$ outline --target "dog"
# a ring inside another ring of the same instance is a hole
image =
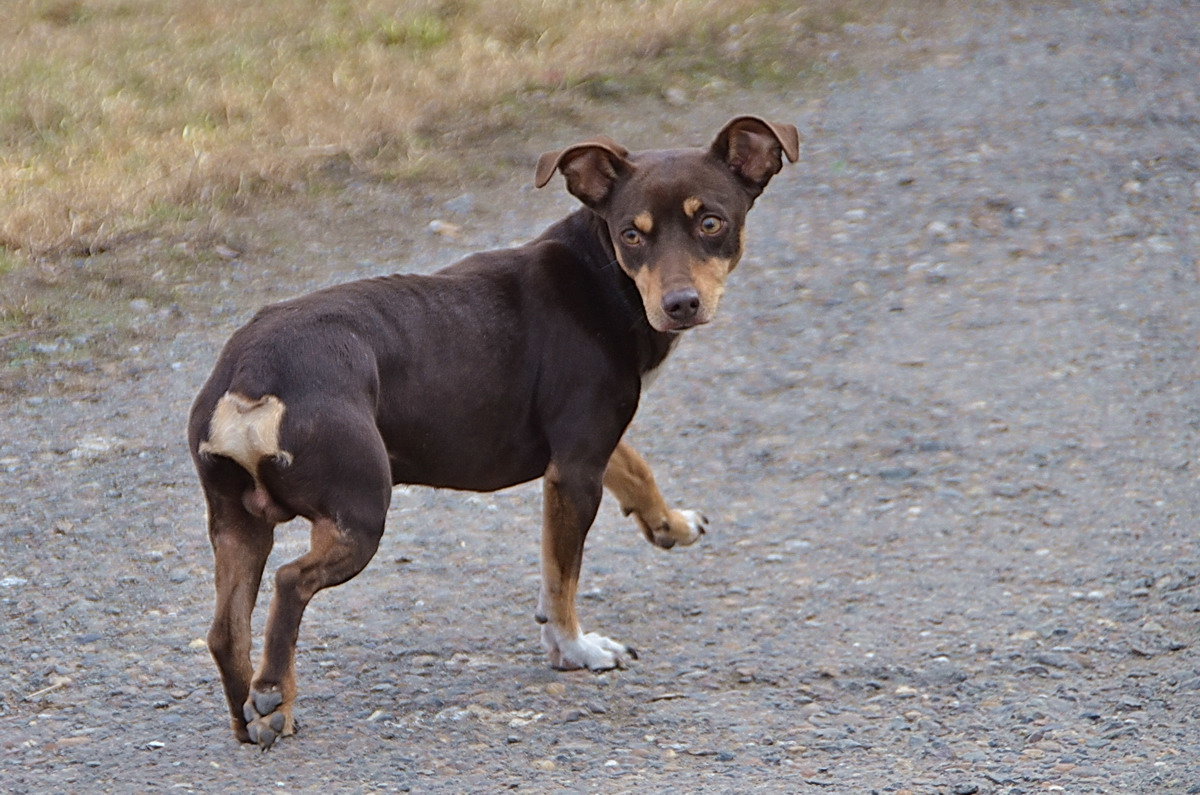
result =
[[[662,548],[694,544],[707,528],[701,513],[669,508],[646,461],[623,438],[645,387],[685,330],[711,322],[744,247],[746,213],[785,161],[797,162],[800,143],[796,127],[742,115],[725,124],[708,147],[632,152],[602,136],[539,157],[534,184],[543,188],[557,172],[582,206],[523,247],[475,254],[431,275],[393,275],[343,284],[264,308],[230,338],[192,407],[188,428],[189,446],[205,496],[215,564],[216,608],[207,642],[220,673],[236,739],[266,748],[295,731],[295,650],[303,611],[317,591],[348,581],[366,567],[379,545],[394,484],[412,484],[484,492],[543,478],[542,584],[535,616],[552,667],[602,671],[627,665],[635,650],[580,627],[576,599],[584,542],[606,487],[650,542]],[[276,525],[300,516],[311,522],[311,550],[277,569],[259,668],[251,665],[251,618]]]

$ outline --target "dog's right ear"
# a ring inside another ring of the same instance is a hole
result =
[[[589,207],[595,208],[608,198],[615,183],[633,170],[633,166],[627,159],[628,151],[611,139],[602,136],[553,152],[547,152],[539,157],[535,177],[535,187],[541,188],[548,183],[556,170],[560,170],[566,179],[568,191]]]

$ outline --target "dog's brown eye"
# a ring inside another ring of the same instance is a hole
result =
[[[725,229],[725,222],[720,218],[713,215],[708,215],[703,218],[700,223],[700,227],[702,232],[707,235],[716,235]]]
[[[639,245],[643,240],[641,233],[633,229],[626,229],[621,234],[622,241],[627,245],[632,246]]]

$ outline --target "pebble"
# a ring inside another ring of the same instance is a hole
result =
[[[680,88],[674,87],[666,89],[663,93],[663,97],[667,104],[677,107],[682,107],[688,105],[691,100],[687,92]]]
[[[451,238],[456,238],[460,236],[462,230],[460,226],[455,224],[438,219],[434,219],[428,224],[428,228],[431,233],[444,237]]]
[[[934,241],[941,243],[950,242],[953,238],[953,233],[952,228],[948,223],[941,221],[933,221],[927,225],[925,231]]]

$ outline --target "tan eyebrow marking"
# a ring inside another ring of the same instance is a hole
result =
[[[703,205],[700,199],[693,197],[687,197],[683,203],[683,209],[686,215],[690,218],[694,216],[700,209]]]
[[[651,233],[654,225],[653,218],[648,211],[643,211],[634,217],[633,222],[634,226],[640,231],[645,234]]]

